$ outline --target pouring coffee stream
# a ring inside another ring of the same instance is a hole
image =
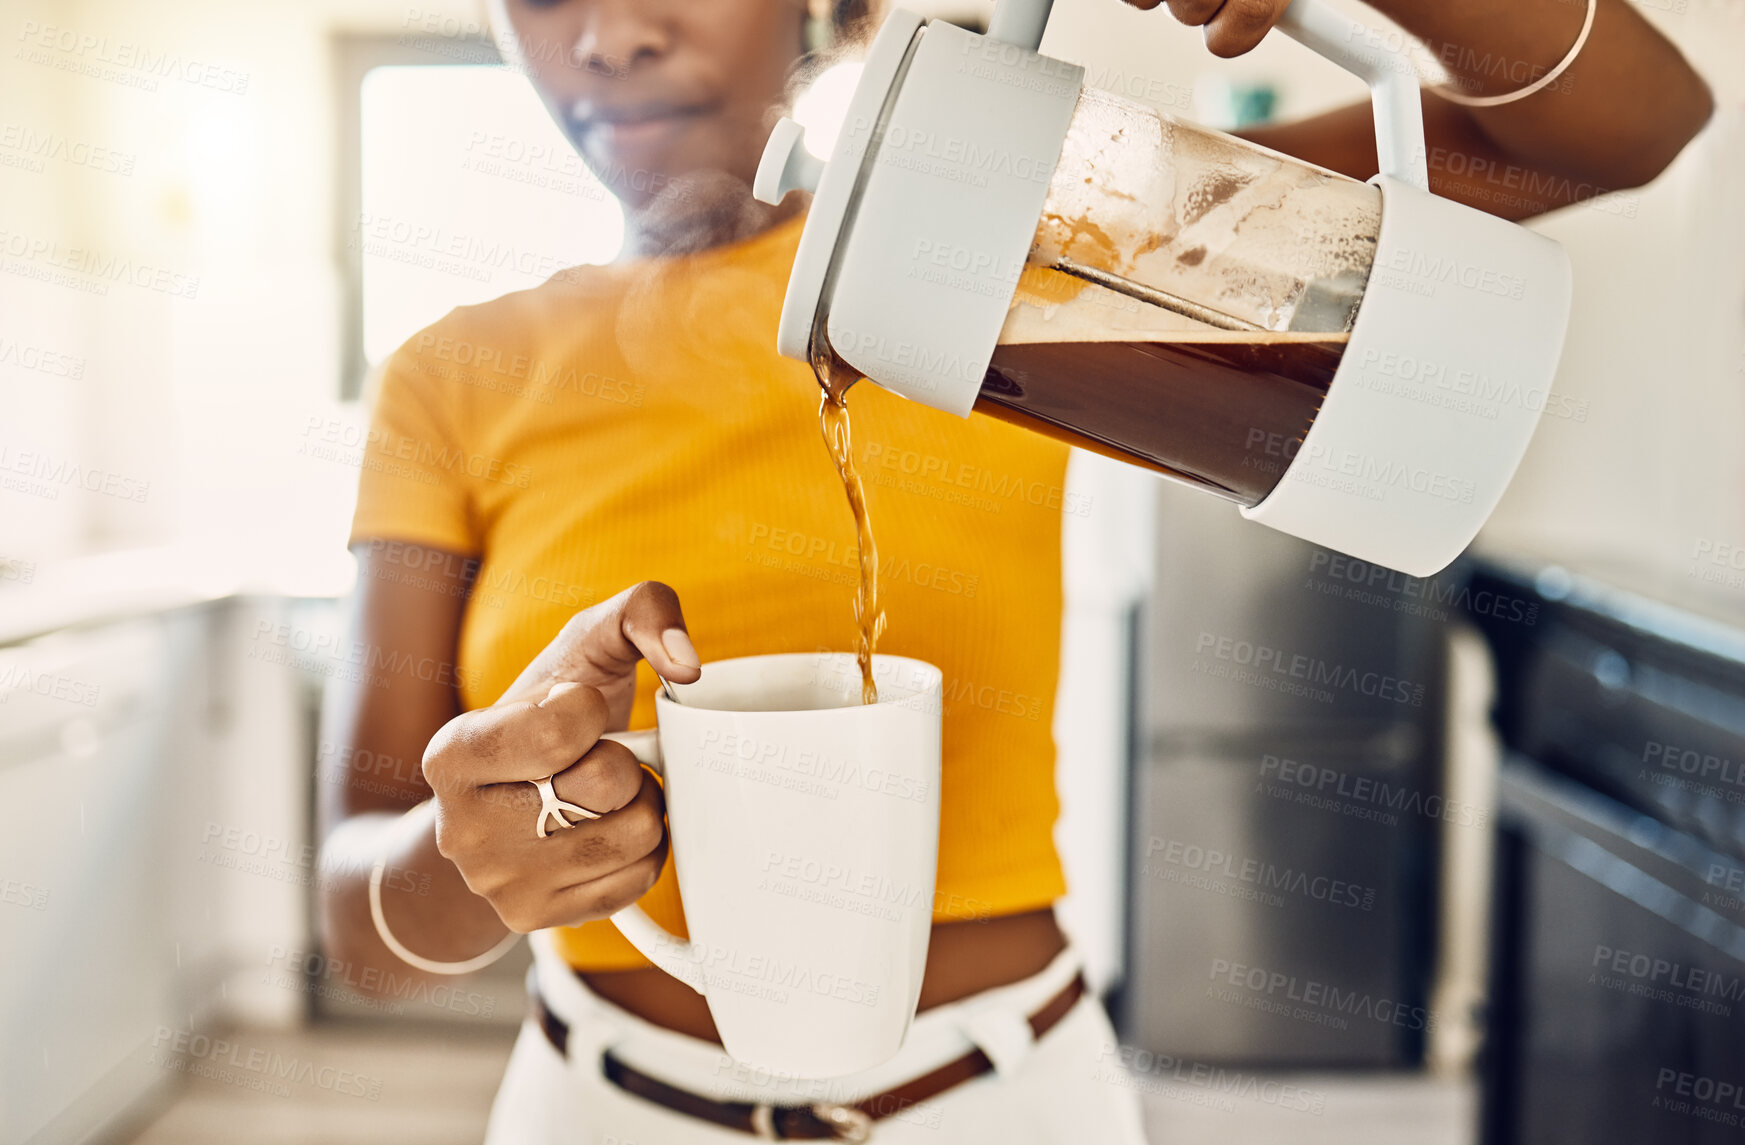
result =
[[[826,445],[842,481],[855,525],[857,543],[858,585],[854,608],[857,630],[855,650],[861,677],[863,704],[877,704],[878,695],[873,670],[875,649],[886,622],[878,597],[878,556],[864,486],[853,459],[850,414],[846,403],[847,391],[862,375],[830,351],[824,339],[815,340],[812,365],[822,390],[819,411],[820,427]]]

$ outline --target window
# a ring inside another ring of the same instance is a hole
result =
[[[610,261],[623,242],[621,207],[585,167],[523,76],[498,62],[488,43],[474,40],[468,53],[409,49],[392,41],[348,42],[340,69],[355,87],[349,188],[339,217],[348,283],[348,354],[341,396],[357,397],[366,373],[408,338],[452,309],[537,285],[567,266]]]

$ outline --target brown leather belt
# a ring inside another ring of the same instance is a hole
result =
[[[606,1050],[600,1063],[605,1077],[624,1091],[678,1112],[765,1140],[831,1140],[859,1142],[869,1141],[873,1123],[933,1098],[994,1068],[992,1061],[978,1048],[896,1087],[847,1105],[825,1102],[793,1106],[718,1100],[691,1092],[636,1070]],[[1087,989],[1081,974],[1027,1018],[1034,1039],[1039,1040],[1071,1011]],[[534,1016],[551,1044],[567,1058],[569,1026],[553,1012],[535,990],[529,989]]]

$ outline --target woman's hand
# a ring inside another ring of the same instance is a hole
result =
[[[1289,6],[1290,0],[1167,0],[1167,6],[1172,15],[1184,25],[1203,28],[1206,45],[1214,55],[1227,58],[1244,54],[1257,46]],[[1166,0],[1126,0],[1130,5],[1143,10],[1153,10]]]
[[[677,595],[663,583],[645,582],[573,617],[494,706],[456,716],[434,736],[423,758],[423,774],[436,795],[436,847],[458,868],[472,892],[487,899],[505,924],[519,933],[606,917],[640,898],[659,877],[667,851],[661,788],[625,747],[600,735],[625,726],[633,698],[636,662],[644,658],[667,679],[686,684],[700,677],[699,660],[685,629]],[[531,781],[550,775],[557,798],[601,814],[539,838],[536,829],[542,801]]]

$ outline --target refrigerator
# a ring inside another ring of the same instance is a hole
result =
[[[1416,1064],[1438,1016],[1429,1010],[1437,841],[1444,815],[1463,813],[1440,797],[1444,629],[1458,612],[1458,572],[1427,579],[1405,577],[1244,521],[1234,505],[1165,482],[1156,497],[1154,582],[1141,620],[1126,855],[1126,976],[1113,1007],[1124,1043],[1184,1061],[1280,1068],[1386,1067]]]

